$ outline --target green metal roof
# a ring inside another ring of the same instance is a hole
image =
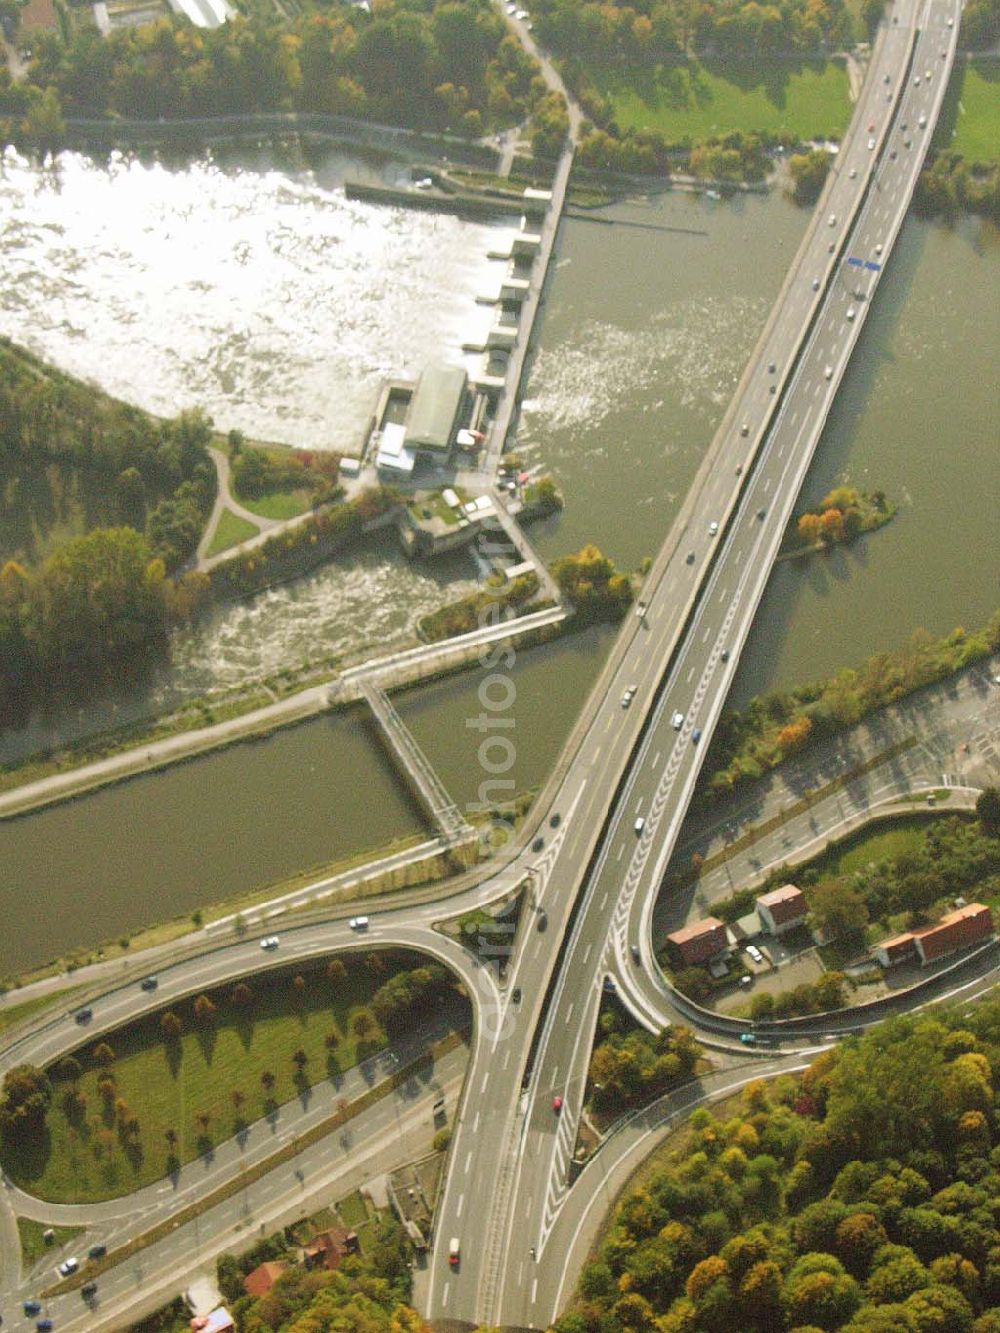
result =
[[[467,383],[467,374],[464,368],[439,364],[426,367],[419,377],[410,407],[406,433],[406,444],[410,447],[447,450],[451,444]]]

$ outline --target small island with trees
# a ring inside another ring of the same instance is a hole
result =
[[[862,534],[872,532],[890,522],[897,512],[897,507],[889,501],[881,490],[870,493],[843,484],[828,492],[815,507],[804,512],[796,520],[794,529],[786,535],[783,554],[801,555],[849,543]]]

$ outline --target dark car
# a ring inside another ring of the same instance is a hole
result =
[[[631,955],[634,962],[639,963],[641,962],[641,953],[638,945],[634,944],[630,946]]]
[[[81,1297],[85,1300],[89,1300],[94,1297],[97,1291],[97,1283],[94,1281],[89,1281],[81,1286]]]
[[[84,1024],[89,1022],[92,1017],[92,1009],[88,1006],[77,1010],[74,1015],[75,1021],[79,1024]]]
[[[720,654],[720,659],[724,662],[728,662],[730,655],[729,649],[723,649]]]
[[[539,932],[544,932],[547,927],[548,921],[546,912],[544,910],[539,913],[537,928]]]
[[[47,1317],[44,1317],[36,1321],[36,1328],[39,1333],[48,1333],[53,1327],[53,1323],[51,1319]]]
[[[32,1316],[38,1314],[41,1310],[41,1303],[36,1299],[26,1299],[23,1303],[23,1310],[26,1315]]]
[[[551,817],[549,823],[550,823],[550,827],[554,829],[558,827],[561,821],[561,815],[558,813],[554,813]]]
[[[512,992],[511,999],[514,1004],[520,1003],[522,998],[522,991],[520,987],[515,987]]]
[[[158,977],[153,974],[142,979],[139,987],[144,991],[154,991],[158,986]]]
[[[95,1244],[88,1249],[88,1258],[92,1260],[96,1260],[104,1257],[107,1253],[107,1247],[103,1244]]]
[[[544,841],[542,837],[536,837],[532,844],[532,851],[537,853],[543,849]]]
[[[686,561],[689,565],[694,563],[696,557],[694,551],[689,551],[686,557]]]

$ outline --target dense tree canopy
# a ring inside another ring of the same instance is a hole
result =
[[[1000,1316],[1000,1242],[995,1204],[1000,1180],[1000,1151],[996,1146],[997,1077],[1000,1072],[1000,999],[981,1003],[969,1017],[896,1020],[822,1055],[800,1076],[749,1085],[739,1104],[717,1117],[702,1108],[690,1118],[681,1148],[620,1203],[595,1262],[584,1268],[574,1308],[557,1322],[558,1333],[808,1333],[816,1329],[854,1333],[961,1333],[992,1333]]]

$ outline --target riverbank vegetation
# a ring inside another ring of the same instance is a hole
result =
[[[421,8],[388,0],[373,14],[365,7],[297,6],[293,18],[272,11],[236,16],[217,28],[194,28],[186,18],[172,15],[141,26],[116,28],[106,37],[88,25],[69,25],[66,37],[56,31],[31,33],[27,89],[0,89],[0,116],[6,115],[8,137],[23,136],[27,109],[16,100],[45,94],[63,116],[119,116],[143,119],[214,116],[259,111],[319,112],[478,136],[491,127],[522,122],[547,93],[535,65],[486,0],[443,0]]]
[[[756,780],[811,741],[850,727],[874,710],[896,702],[922,687],[942,680],[1000,650],[1000,610],[984,628],[970,633],[960,628],[939,640],[919,630],[904,648],[871,657],[858,668],[844,668],[828,679],[754,698],[742,712],[725,712],[714,735],[706,761],[707,778],[699,785],[702,800],[730,792],[743,783]]]
[[[612,561],[595,546],[587,545],[578,552],[556,560],[551,567],[551,571],[563,594],[572,604],[578,620],[584,623],[620,620],[633,601],[633,588],[628,576],[619,572]]]
[[[788,168],[791,184],[791,193],[796,203],[806,205],[815,203],[821,193],[831,166],[831,155],[823,149],[810,149],[805,152],[791,155],[788,160]]]
[[[914,206],[918,214],[927,217],[942,217],[951,221],[964,212],[978,214],[1000,222],[1000,162],[970,162],[958,154],[941,152],[935,155],[929,167],[920,174],[914,197]]]
[[[206,449],[211,439],[211,424],[199,412],[186,412],[173,419],[158,419],[60,371],[5,338],[0,338],[0,558],[34,569],[68,542],[96,528],[130,527],[146,536],[152,556],[160,559],[169,573],[195,549],[216,491],[215,473]]]
[[[860,535],[876,530],[891,520],[897,511],[880,490],[870,494],[849,486],[839,486],[830,491],[817,505],[799,516],[792,531],[786,536],[785,545],[786,550],[808,551],[849,543]]]
[[[1000,1269],[991,1201],[1000,1185],[996,1150],[997,1080],[1000,1069],[1000,1001],[993,997],[958,1015],[893,1020],[818,1056],[804,1073],[752,1084],[719,1118],[701,1107],[618,1205],[595,1258],[582,1272],[574,1306],[555,1323],[556,1333],[620,1333],[621,1329],[681,1333],[778,1333],[784,1330],[848,1330],[852,1333],[996,1333],[1000,1326]]]
[[[436,642],[496,624],[506,618],[509,611],[520,612],[537,594],[539,587],[537,573],[531,571],[510,581],[488,586],[484,589],[440,608],[424,616],[418,623],[418,633],[425,642]]]
[[[296,1097],[308,1102],[311,1087],[324,1080],[338,1085],[344,1073],[413,1025],[420,1003],[427,1013],[448,1001],[453,989],[444,969],[403,950],[337,957],[323,965],[276,971],[187,999],[86,1044],[45,1072],[25,1067],[6,1076],[0,1108],[0,1150],[6,1175],[38,1197],[83,1202],[119,1196],[177,1171],[184,1165]]]

